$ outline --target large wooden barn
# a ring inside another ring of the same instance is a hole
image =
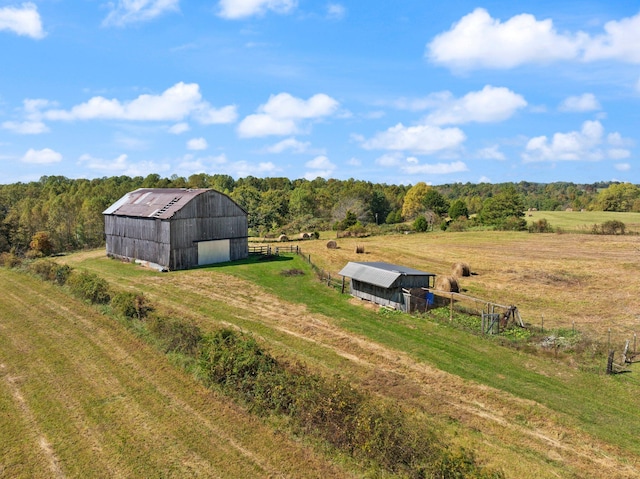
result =
[[[248,254],[248,231],[247,212],[226,195],[211,189],[141,188],[127,194],[103,212],[105,220],[106,249],[109,256],[133,261],[139,261],[162,270],[179,270],[216,263],[246,258]]]
[[[425,272],[402,266],[381,262],[350,262],[338,273],[344,277],[350,278],[350,292],[352,296],[407,312],[426,307],[427,295],[427,289],[433,289],[435,282],[435,274]]]

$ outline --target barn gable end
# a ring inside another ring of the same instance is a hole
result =
[[[248,232],[247,213],[226,195],[211,189],[156,189],[142,188],[129,193],[104,211],[107,255],[125,259],[144,261],[163,269],[180,270],[217,262],[242,259],[248,257]]]

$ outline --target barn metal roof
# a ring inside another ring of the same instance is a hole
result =
[[[390,288],[400,276],[435,276],[434,274],[425,272],[402,266],[381,262],[349,262],[339,273],[340,275],[384,288]]]
[[[106,215],[112,215],[138,217],[146,217],[162,219],[169,219],[190,201],[197,196],[209,190],[205,189],[156,188],[141,188],[126,194],[102,213]]]

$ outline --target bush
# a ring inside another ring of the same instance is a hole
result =
[[[53,245],[48,233],[45,231],[41,231],[34,234],[29,244],[29,248],[34,252],[42,256],[48,256],[52,254],[53,250]]]
[[[467,231],[469,225],[469,221],[467,218],[461,217],[449,223],[448,230],[452,232],[462,232]]]
[[[425,232],[428,230],[429,224],[427,220],[424,216],[419,216],[414,220],[413,225],[413,229],[417,232]]]
[[[623,222],[616,220],[610,220],[600,225],[592,225],[592,234],[615,235],[619,234],[624,235],[625,234],[626,226]]]
[[[147,320],[147,328],[161,344],[165,353],[174,352],[190,356],[195,356],[200,346],[203,336],[199,327],[190,321],[173,318],[154,317]]]
[[[82,299],[90,301],[93,304],[106,304],[110,302],[109,287],[107,281],[93,273],[84,271],[77,274],[71,274],[67,282],[73,294]]]
[[[534,222],[527,228],[530,233],[550,233],[554,231],[552,227],[544,217]]]
[[[141,319],[145,318],[150,308],[146,299],[142,293],[124,292],[118,292],[111,299],[111,306],[116,313],[127,318],[136,318]]]
[[[42,260],[40,261],[36,261],[29,266],[29,270],[45,281],[51,281],[61,286],[66,283],[71,273],[72,269],[69,265],[60,265],[51,260]]]
[[[15,268],[19,267],[22,263],[22,259],[13,253],[11,252],[4,252],[0,254],[0,264],[7,268]]]

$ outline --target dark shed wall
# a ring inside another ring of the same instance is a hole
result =
[[[353,296],[368,300],[381,305],[388,305],[398,309],[404,309],[405,300],[402,289],[425,288],[433,287],[434,281],[434,276],[419,276],[403,275],[396,280],[389,288],[385,288],[361,281],[352,279],[350,290]]]
[[[126,258],[133,258],[154,263],[167,268],[170,266],[170,226],[168,221],[149,218],[135,218],[111,215],[105,215],[105,230],[107,254],[114,256]]]

